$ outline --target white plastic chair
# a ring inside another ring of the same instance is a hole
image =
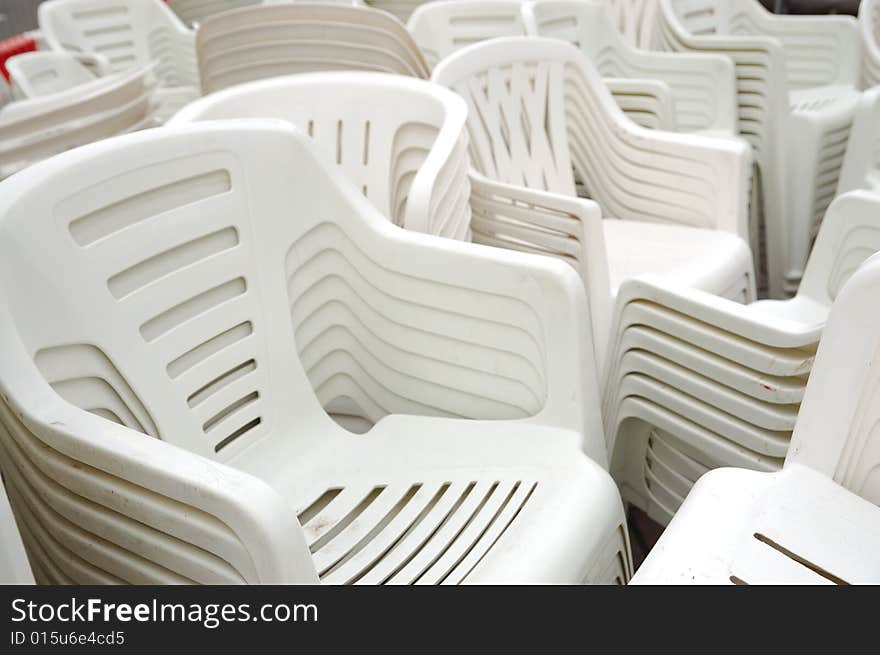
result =
[[[40,582],[216,582],[443,583],[624,581],[630,568],[622,507],[615,485],[601,465],[604,453],[583,296],[577,276],[559,262],[408,232],[389,224],[298,131],[277,122],[222,121],[142,132],[88,146],[34,166],[5,182],[0,207],[0,457],[16,515],[34,539],[27,539]],[[355,437],[333,423],[318,403],[326,397],[369,401],[388,414],[364,437]],[[306,375],[324,378],[316,398]]]
[[[738,469],[717,470],[701,478],[634,578],[634,583],[651,584],[758,584],[762,583],[835,584],[880,582],[880,476],[880,441],[876,430],[880,320],[876,300],[880,285],[880,257],[875,256],[853,275],[834,303],[800,411],[790,452],[780,473],[760,473]]]
[[[167,118],[198,95],[198,75],[195,58],[195,36],[161,0],[48,0],[39,6],[40,26],[51,49],[72,52],[91,58],[99,75],[153,65],[160,87],[157,92],[161,118]]]
[[[731,140],[669,133],[645,129],[627,120],[590,64],[574,46],[559,40],[515,37],[482,42],[459,51],[438,64],[432,79],[458,92],[468,103],[472,163],[478,172],[472,181],[473,237],[475,242],[561,257],[580,271],[589,292],[597,343],[600,360],[607,334],[608,303],[624,280],[652,271],[687,285],[747,301],[755,296],[750,249],[738,235],[746,232],[746,194],[750,164],[747,145]],[[575,173],[605,214],[624,220],[601,220],[598,207],[575,197]]]
[[[867,89],[880,84],[880,4],[875,0],[861,0],[858,13],[858,20],[862,52],[861,67],[861,78],[862,88]]]
[[[841,286],[864,259],[880,249],[880,196],[859,190],[837,199],[828,210],[796,298],[784,301],[760,301],[745,306],[696,291],[647,278],[622,285],[611,334],[603,411],[613,474],[626,500],[640,507],[659,523],[668,523],[697,479],[708,470],[729,466],[765,471],[779,470],[786,455],[818,341],[831,305]]]
[[[752,145],[758,165],[766,250],[764,254],[770,297],[783,298],[797,290],[813,237],[829,203],[834,197],[849,130],[858,99],[858,38],[855,19],[845,16],[774,16],[754,0],[659,0],[660,39],[665,49],[726,54],[736,66],[738,83],[739,131]]]
[[[94,81],[96,77],[87,67],[72,54],[64,52],[43,51],[22,54],[9,59],[6,64],[14,94],[21,99],[33,98],[67,90],[79,85]]]
[[[733,65],[724,56],[699,53],[662,53],[636,49],[619,34],[606,4],[601,0],[541,0],[524,3],[523,8],[530,33],[569,41],[579,47],[605,78],[619,78],[631,84],[642,81],[634,90],[613,80],[610,86],[618,103],[632,120],[646,127],[661,128],[668,126],[677,131],[706,133],[721,136],[735,136],[737,124],[735,105],[735,79]],[[666,117],[667,103],[672,106],[672,116]]]
[[[185,24],[194,25],[202,22],[209,17],[227,11],[253,5],[261,4],[261,0],[168,0],[167,4]]]
[[[293,73],[335,70],[360,70],[392,73],[424,78],[429,77],[429,69],[422,54],[403,25],[389,14],[366,7],[303,2],[299,3],[255,6],[224,13],[206,20],[198,30],[197,49],[202,88],[205,93],[214,92],[236,84]]]
[[[620,36],[633,47],[643,50],[657,50],[659,43],[658,29],[660,21],[659,16],[660,6],[658,0],[603,0]]]
[[[122,133],[153,126],[157,121],[157,108],[154,96],[155,88],[149,70],[134,70],[123,73],[116,73],[67,90],[30,99],[11,102],[0,109],[0,180],[32,163],[71,148]]]
[[[470,220],[466,118],[467,109],[463,100],[443,87],[415,78],[379,73],[331,72],[293,75],[238,85],[198,100],[182,110],[170,124],[237,118],[275,118],[289,121],[312,137],[327,159],[341,166],[349,180],[392,222],[405,228],[461,240],[468,238]]]
[[[492,38],[526,35],[526,29],[520,0],[443,0],[421,4],[412,14],[407,23],[407,28],[432,67],[448,55],[468,45]]]

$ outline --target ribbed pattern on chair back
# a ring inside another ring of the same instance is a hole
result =
[[[182,113],[178,120],[189,121],[252,117],[276,118],[290,122],[313,138],[328,159],[338,164],[352,183],[386,216],[399,226],[462,240],[467,237],[469,218],[467,170],[469,166],[464,106],[460,99],[438,86],[388,75],[353,73],[333,73],[317,75],[306,74],[239,85],[198,102]],[[421,173],[432,150],[440,169]]]
[[[428,78],[428,67],[417,45],[401,23],[387,13],[364,7],[324,4],[296,3],[287,5],[268,5],[245,8],[212,17],[203,23],[197,34],[197,54],[203,92],[207,93],[245,82],[292,73],[335,70],[359,70],[383,72]]]

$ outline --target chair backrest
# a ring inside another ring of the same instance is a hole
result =
[[[632,46],[647,50],[652,50],[659,47],[658,24],[659,4],[658,0],[604,0],[605,4],[620,35]]]
[[[390,14],[366,7],[303,2],[299,3],[249,7],[210,17],[201,25],[197,35],[197,54],[203,92],[209,93],[245,82],[294,73],[336,70],[355,70],[385,72],[424,78],[429,77],[429,68],[417,46],[404,26]]]
[[[251,117],[283,119],[292,123],[311,136],[328,159],[337,163],[360,191],[386,216],[396,224],[411,229],[458,238],[466,234],[469,222],[467,168],[466,106],[462,99],[441,86],[415,78],[379,73],[332,72],[288,76],[243,84],[212,94],[189,105],[176,116],[173,123]]]
[[[829,476],[845,487],[869,501],[880,505],[880,375],[880,305],[876,302],[880,289],[880,255],[874,255],[846,283],[833,305],[824,331],[799,414],[786,464],[795,463],[805,465]],[[875,211],[880,212],[875,199]]]
[[[167,4],[177,15],[181,20],[188,24],[200,23],[210,16],[246,6],[261,4],[261,0],[168,0]]]
[[[194,53],[191,49],[191,40],[185,44],[179,36],[186,33],[186,28],[177,16],[160,0],[48,0],[39,7],[40,26],[51,49],[67,51],[106,58],[111,71],[121,71],[134,67],[155,64],[157,77],[167,86],[187,86],[193,84],[195,77]]]
[[[60,92],[95,80],[95,75],[72,55],[64,52],[48,51],[41,51],[19,55],[7,61],[7,66],[14,91],[19,98],[31,98]]]
[[[575,195],[575,173],[589,196],[601,205],[606,215],[622,219],[677,223],[701,227],[725,225],[723,229],[743,233],[749,154],[745,146],[728,139],[714,139],[648,130],[627,120],[593,66],[574,45],[556,39],[513,37],[478,43],[454,54],[439,64],[432,79],[458,92],[469,104],[468,122],[472,163],[479,172],[498,181],[570,195]],[[645,154],[647,141],[654,148],[648,161]]]
[[[874,87],[863,92],[857,108],[850,133],[845,156],[842,164],[836,193],[839,195],[855,189],[867,189],[880,191],[880,87]]]
[[[166,139],[151,131],[103,142],[45,162],[34,175],[11,177],[0,219],[3,312],[16,334],[2,333],[4,348],[18,340],[48,385],[68,402],[125,426],[211,458],[223,458],[252,442],[285,419],[318,407],[293,345],[285,272],[292,275],[299,261],[296,243],[310,231],[346,212],[345,200],[319,166],[301,164],[312,159],[299,140],[287,137],[279,127],[238,129],[228,122],[224,128],[188,126],[187,135],[170,129]],[[16,382],[5,367],[1,386],[15,389]],[[294,222],[279,207],[286,207],[298,217]]]
[[[424,4],[418,7],[409,19],[407,26],[431,66],[462,47],[487,39],[508,36],[524,36],[526,32],[522,14],[522,3],[518,0],[442,0]]]

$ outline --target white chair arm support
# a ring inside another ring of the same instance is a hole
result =
[[[606,458],[601,428],[598,381],[594,379],[595,366],[583,283],[569,266],[547,257],[537,257],[519,252],[473,244],[452,242],[398,228],[390,223],[381,223],[386,241],[391,247],[386,254],[375,252],[376,257],[393,256],[393,252],[406,251],[408,260],[416,263],[408,272],[424,280],[448,285],[450,289],[461,286],[465,277],[469,293],[452,293],[444,298],[443,306],[448,311],[456,311],[456,303],[462,313],[480,297],[497,296],[516,301],[516,309],[508,301],[505,315],[496,315],[491,325],[481,326],[498,332],[496,342],[499,347],[510,342],[510,334],[526,332],[539,349],[545,392],[543,408],[530,419],[541,424],[579,432],[585,435],[584,451],[595,460],[601,462]]]
[[[467,180],[468,171],[467,162],[468,136],[465,128],[466,112],[451,116],[443,126],[425,160],[414,177],[406,199],[407,205],[403,223],[407,229],[466,241],[469,220],[461,220],[462,212],[469,213],[468,207],[469,187]],[[459,139],[445,137],[459,133]]]
[[[607,77],[603,80],[611,92],[617,104],[631,120],[644,127],[669,131],[674,131],[676,127],[676,117],[672,90],[666,82],[658,79],[642,78],[642,79]]]
[[[817,322],[812,320],[800,321],[783,316],[774,316],[771,306],[760,303],[745,305],[705,292],[681,286],[673,286],[655,281],[649,276],[624,282],[620,287],[613,325],[617,325],[621,313],[628,303],[635,300],[647,300],[711,325],[722,326],[725,331],[772,347],[793,348],[808,346],[816,342],[825,321]]]
[[[473,170],[470,174],[471,182],[472,229],[474,241],[522,251],[546,254],[569,263],[579,274],[587,291],[594,350],[598,364],[597,370],[601,371],[607,342],[611,312],[610,286],[602,226],[601,210],[598,204],[591,200],[517,186],[491,180]]]

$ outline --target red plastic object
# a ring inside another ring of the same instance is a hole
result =
[[[22,34],[0,41],[0,72],[8,81],[9,75],[5,65],[7,60],[16,55],[37,50],[37,45],[36,40],[24,34]]]

